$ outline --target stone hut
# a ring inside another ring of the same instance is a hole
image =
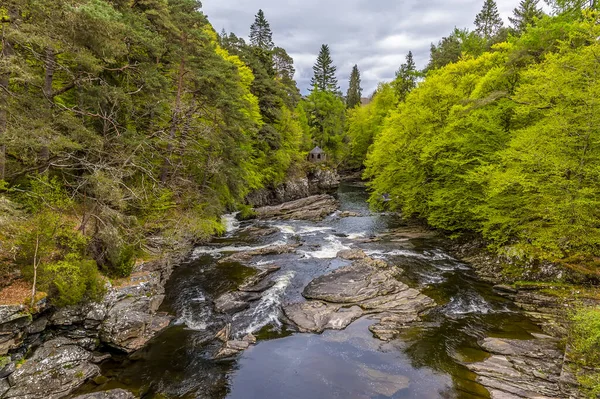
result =
[[[310,152],[308,156],[308,160],[311,162],[318,163],[326,161],[326,154],[321,148],[317,146],[311,151]]]

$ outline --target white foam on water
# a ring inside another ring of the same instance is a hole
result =
[[[445,307],[445,313],[451,315],[481,314],[487,314],[495,312],[485,299],[478,294],[471,294],[469,295],[465,295],[452,297],[449,303]]]
[[[191,299],[186,299],[181,308],[180,315],[174,323],[179,325],[184,324],[187,328],[198,331],[206,330],[208,326],[212,324],[211,321],[213,317],[211,308],[206,302],[206,298],[203,292],[198,289],[196,289]]]
[[[337,253],[341,251],[350,249],[350,247],[345,245],[335,236],[330,235],[324,238],[324,240],[329,243],[324,245],[319,250],[315,251],[298,251],[301,253],[310,258],[327,259],[331,259],[336,257]]]
[[[215,255],[219,255],[223,253],[231,252],[235,252],[250,251],[262,249],[273,246],[279,246],[287,244],[285,241],[280,240],[269,244],[258,246],[236,246],[214,247],[198,247],[193,250],[192,254],[192,258],[196,258],[204,254]]]
[[[252,320],[248,327],[245,329],[244,334],[254,333],[269,324],[274,324],[278,326],[281,326],[279,319],[280,308],[285,290],[290,284],[295,275],[295,271],[288,271],[275,279],[275,285],[266,291],[255,307],[252,312]]]
[[[231,234],[240,228],[240,221],[237,220],[236,217],[239,213],[240,212],[234,212],[236,213],[227,214],[222,216],[221,218],[222,222],[226,229],[226,234]]]
[[[366,232],[362,232],[358,233],[354,233],[348,234],[347,238],[351,240],[353,240],[361,238],[365,238],[367,234]]]
[[[315,226],[299,226],[296,228],[293,226],[286,224],[275,224],[274,227],[278,228],[283,234],[290,235],[307,235],[319,232],[328,231],[334,229],[332,227],[328,227],[322,226],[323,227]]]

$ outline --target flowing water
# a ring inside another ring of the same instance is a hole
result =
[[[473,381],[475,377],[460,362],[483,360],[485,356],[476,343],[485,336],[527,338],[538,329],[510,303],[494,294],[490,286],[477,280],[469,266],[455,259],[444,251],[445,241],[416,234],[401,238],[391,235],[381,241],[368,238],[402,227],[402,221],[393,215],[371,213],[366,203],[366,193],[362,187],[345,184],[338,191],[342,210],[361,214],[356,217],[340,218],[334,215],[319,223],[295,221],[248,222],[237,223],[232,215],[226,216],[227,234],[206,246],[196,248],[189,260],[175,270],[166,288],[167,297],[161,309],[176,315],[176,322],[142,350],[128,358],[116,356],[102,366],[108,381],[98,386],[87,386],[88,391],[121,387],[138,393],[144,398],[301,398],[489,398],[486,390]],[[403,281],[435,299],[438,305],[425,316],[423,322],[403,332],[397,339],[386,343],[373,338],[367,327],[373,322],[367,318],[360,319],[343,331],[327,331],[320,335],[296,333],[281,323],[281,304],[302,301],[302,289],[313,279],[349,263],[334,257],[339,250],[359,247],[372,257],[384,259],[405,269]],[[253,265],[277,264],[282,269],[271,276],[275,284],[248,309],[231,317],[215,313],[212,299],[234,289],[255,272],[253,268],[236,263],[217,263],[220,258],[235,252],[285,243],[300,244],[297,253],[253,258]],[[232,322],[232,333],[239,338],[251,332],[258,337],[258,343],[232,360],[211,360],[221,344],[212,338],[228,322]],[[273,234],[258,238],[243,230],[251,224],[275,229]]]

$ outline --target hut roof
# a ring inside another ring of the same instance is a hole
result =
[[[315,147],[312,151],[311,149],[310,154],[323,154],[324,152],[321,148],[317,146],[318,147]]]

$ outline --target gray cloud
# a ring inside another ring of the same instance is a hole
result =
[[[365,95],[372,93],[379,82],[391,80],[409,50],[413,52],[418,67],[423,67],[428,63],[430,45],[450,33],[455,27],[472,29],[474,18],[483,5],[483,0],[404,0],[286,0],[203,0],[203,9],[216,30],[224,29],[246,38],[256,13],[261,7],[271,25],[276,45],[285,48],[294,59],[297,72],[296,79],[302,91],[306,93],[312,74],[312,68],[321,45],[326,42],[332,50],[332,57],[338,69],[338,78],[344,92],[352,66],[358,64],[362,77],[362,84]],[[499,10],[506,24],[507,18],[520,0],[497,0]]]

